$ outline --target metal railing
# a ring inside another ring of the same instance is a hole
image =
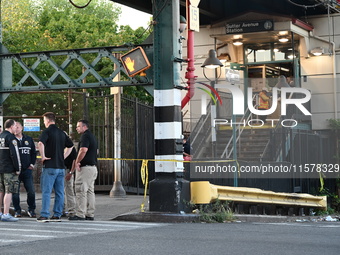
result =
[[[220,186],[211,184],[207,181],[190,182],[191,190],[191,202],[195,204],[208,204],[216,200],[220,200],[237,202],[251,204],[262,204],[277,205],[291,207],[300,207],[319,208],[327,211],[327,196],[315,196],[308,194],[303,194],[276,192],[263,190],[255,188]]]
[[[271,131],[270,138],[262,154],[261,161],[280,161],[285,160],[292,145],[291,141],[292,142],[296,133],[292,131],[290,133],[291,128],[287,127],[283,127],[281,124],[282,120],[287,119],[293,119],[297,121],[309,121],[311,117],[302,116],[299,111],[295,105],[288,105],[286,111],[286,116],[280,116],[279,120],[276,125],[274,129]],[[289,98],[299,98],[303,96],[297,93],[293,93],[295,94],[290,94]],[[310,109],[310,102],[306,106],[307,109]]]
[[[132,159],[154,159],[154,115],[153,106],[141,102],[136,98],[122,96],[121,101],[121,158],[130,160],[121,160],[122,181],[125,191],[140,194],[144,191],[140,176],[141,161]],[[98,140],[99,154],[99,158],[103,158],[98,163],[99,173],[95,184],[97,190],[110,190],[110,186],[112,187],[114,179],[114,163],[112,159],[114,156],[114,108],[113,95],[105,96],[92,96],[87,98],[87,104],[92,105],[93,111],[89,113],[89,119],[92,127],[92,131]],[[149,179],[151,180],[154,176],[154,165],[151,161],[149,164]]]
[[[243,122],[247,123],[250,119],[252,117],[252,113],[250,111],[249,106],[246,110],[246,113],[244,114],[239,122],[238,126],[236,128],[236,143],[239,142],[240,138],[241,135],[245,127],[245,125],[244,124],[242,128],[241,125],[242,121]],[[221,155],[221,157],[222,159],[225,155],[227,159],[230,158],[234,150],[234,146],[233,148],[232,144],[234,137],[234,136],[232,135],[227,144],[224,150]],[[255,94],[252,99],[252,100],[258,102],[257,98],[258,94]],[[256,103],[255,108],[257,105],[257,103]]]
[[[212,133],[211,132],[211,105],[211,101],[210,101],[207,107],[207,113],[206,115],[202,115],[192,131],[190,135],[190,143],[193,148],[194,152],[194,157],[199,159],[204,152],[205,145],[211,138]],[[199,138],[203,138],[204,139],[199,139]]]

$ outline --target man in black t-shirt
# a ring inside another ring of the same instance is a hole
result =
[[[97,177],[97,157],[98,151],[97,142],[95,137],[89,129],[89,122],[86,120],[78,120],[76,129],[79,134],[82,134],[78,147],[78,154],[74,164],[75,166],[72,172],[76,171],[75,172],[75,178],[76,206],[76,215],[72,217],[69,217],[69,220],[94,220],[95,202],[94,183]]]
[[[65,170],[64,159],[72,152],[73,143],[66,133],[57,127],[55,123],[55,114],[51,112],[48,112],[43,115],[44,119],[44,124],[46,128],[40,136],[38,146],[43,166],[40,178],[40,183],[42,195],[42,206],[40,216],[37,220],[38,222],[61,221],[61,217],[63,212],[64,202],[64,182]],[[53,211],[53,215],[50,219],[50,205],[51,193],[54,188],[55,197]]]

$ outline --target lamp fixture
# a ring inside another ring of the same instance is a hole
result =
[[[185,30],[187,26],[187,22],[184,16],[180,15],[180,25],[179,29],[180,33],[183,33]]]
[[[223,65],[220,60],[216,57],[216,51],[212,49],[210,50],[209,51],[209,55],[208,57],[204,62],[201,67],[205,68],[214,69],[219,68],[217,67],[222,67]]]
[[[229,54],[230,53],[221,53],[218,57],[218,58],[223,65],[225,65],[225,63],[231,60],[231,58]]]
[[[319,56],[323,54],[324,53],[324,49],[321,47],[317,47],[313,49],[309,52],[315,56]]]
[[[278,40],[280,40],[278,41],[284,43],[289,41],[288,37],[286,36],[279,36]]]
[[[234,39],[233,41],[233,45],[238,46],[243,45],[243,40],[241,39]]]

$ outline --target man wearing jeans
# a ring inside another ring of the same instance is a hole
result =
[[[38,222],[61,221],[61,217],[63,212],[64,198],[64,183],[65,169],[64,160],[71,152],[73,145],[73,143],[66,133],[57,127],[55,123],[55,114],[51,112],[48,112],[43,115],[44,120],[44,124],[47,129],[43,131],[39,138],[38,146],[43,166],[40,181],[42,196],[42,206],[40,216],[37,220]],[[52,189],[54,189],[55,197],[53,211],[53,215],[50,219],[50,212],[49,212]]]
[[[97,177],[97,155],[98,151],[96,138],[89,129],[89,122],[86,120],[78,120],[76,129],[79,134],[82,134],[78,147],[78,153],[77,157],[75,161],[75,169],[72,169],[72,172],[76,171],[75,179],[76,205],[76,213],[73,217],[69,217],[69,220],[94,220],[95,206],[95,202],[94,183]]]

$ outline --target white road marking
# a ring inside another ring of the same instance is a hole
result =
[[[69,221],[42,223],[29,219],[27,220],[21,220],[18,222],[12,222],[0,223],[0,230],[5,234],[0,236],[0,247],[16,244],[31,242],[41,240],[45,240],[59,238],[64,238],[70,236],[81,236],[96,233],[104,233],[120,231],[128,231],[136,229],[157,227],[167,225],[163,223],[148,223],[132,222],[98,221],[90,222],[86,221],[76,222]]]

